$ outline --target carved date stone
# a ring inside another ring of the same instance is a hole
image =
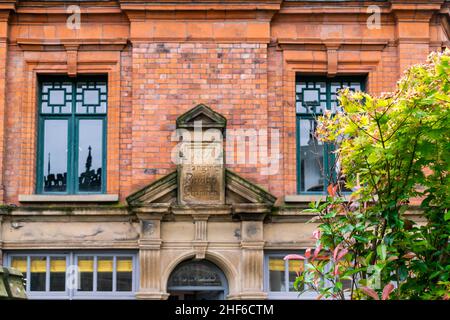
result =
[[[203,105],[199,105],[178,118],[177,123],[177,128],[180,141],[178,151],[178,201],[180,205],[219,205],[225,203],[225,174],[223,150],[223,137],[222,130],[225,128],[226,122],[225,118],[208,107]]]

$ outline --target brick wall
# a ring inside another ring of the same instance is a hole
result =
[[[175,122],[177,117],[200,103],[206,104],[226,117],[228,121],[227,129],[240,128],[252,129],[266,128],[268,119],[267,108],[267,49],[265,44],[242,43],[238,44],[220,43],[141,43],[133,46],[133,76],[132,93],[133,97],[132,156],[132,188],[136,189],[159,177],[168,173],[175,169],[175,165],[171,162],[170,154],[176,142],[171,141],[171,135],[175,129]],[[263,186],[268,187],[267,177],[261,176],[256,165],[229,165],[237,172]]]
[[[368,75],[368,91],[374,94],[391,91],[404,69],[411,64],[424,61],[429,51],[443,46],[449,41],[442,18],[428,8],[424,14],[416,15],[416,9],[402,8],[400,13],[389,13],[385,7],[382,29],[367,30],[364,15],[324,13],[319,5],[309,11],[292,3],[285,13],[275,13],[275,7],[259,11],[249,8],[247,13],[241,10],[196,12],[187,7],[178,14],[138,11],[125,12],[111,4],[109,13],[100,8],[86,18],[82,30],[68,31],[65,27],[64,11],[41,15],[38,8],[11,15],[11,19],[3,21],[4,43],[0,48],[0,89],[5,91],[4,97],[0,94],[0,148],[3,152],[0,171],[3,167],[4,203],[18,203],[18,195],[34,193],[36,148],[36,78],[38,73],[67,73],[68,67],[81,73],[107,73],[110,77],[110,112],[108,116],[108,193],[119,193],[122,200],[131,193],[175,169],[170,153],[177,142],[171,140],[176,118],[199,103],[204,103],[228,118],[228,130],[239,129],[276,131],[281,134],[278,148],[282,155],[277,173],[273,175],[262,174],[266,166],[257,159],[256,164],[227,163],[228,167],[278,196],[296,193],[295,73],[329,76],[349,74]],[[80,46],[76,59],[70,60],[66,48]],[[225,147],[228,154],[231,146]]]

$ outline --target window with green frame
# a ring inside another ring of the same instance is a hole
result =
[[[315,132],[317,127],[316,118],[323,114],[328,110],[335,114],[339,109],[339,104],[337,98],[337,91],[348,86],[351,90],[360,91],[365,91],[365,78],[361,77],[340,77],[334,78],[316,77],[312,77],[297,75],[296,82],[296,113],[297,135],[297,189],[299,194],[310,193],[325,194],[329,183],[335,183],[340,171],[339,165],[333,152],[335,146],[323,143],[317,140]]]
[[[105,193],[106,159],[106,125],[107,103],[107,78],[102,76],[86,76],[75,78],[53,76],[39,78],[39,132],[37,178],[37,193],[77,194],[82,193]]]

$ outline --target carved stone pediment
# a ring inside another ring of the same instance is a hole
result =
[[[241,177],[235,173],[226,169],[225,172],[225,205],[200,204],[190,205],[178,205],[177,196],[178,180],[176,171],[161,178],[131,195],[127,199],[129,206],[138,209],[148,209],[145,211],[158,212],[162,212],[178,214],[207,214],[211,215],[218,214],[243,213],[247,212],[258,213],[268,213],[277,198],[260,187]]]
[[[202,121],[202,127],[207,129],[211,128],[215,128],[222,129],[226,127],[227,119],[220,114],[216,112],[204,104],[200,104],[178,117],[176,122],[177,128],[194,128],[196,122]]]

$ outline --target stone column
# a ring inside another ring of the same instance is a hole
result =
[[[140,283],[139,290],[136,295],[136,299],[160,300],[167,299],[168,294],[161,291],[161,277],[160,252],[162,242],[160,234],[161,219],[163,214],[160,212],[150,212],[139,212],[136,216],[140,219],[141,231],[139,242],[139,254],[140,276]]]
[[[257,214],[241,213],[240,216],[242,220],[241,225],[241,237],[242,235],[241,246],[241,288],[240,299],[267,299],[267,294],[263,289],[264,277],[264,264],[263,266],[264,257],[263,221],[265,214]]]

